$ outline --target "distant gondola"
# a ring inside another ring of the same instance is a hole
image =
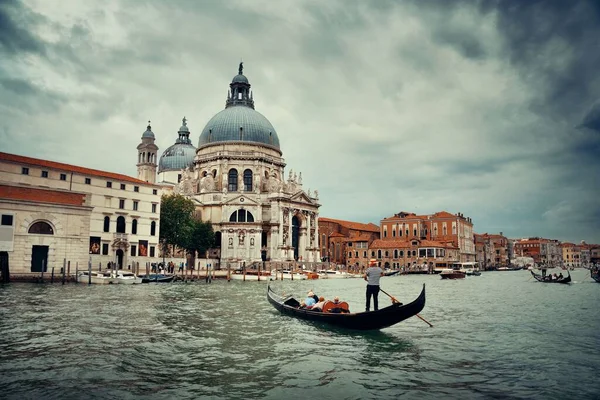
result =
[[[556,280],[554,279],[550,280],[545,277],[539,274],[537,274],[533,271],[530,271],[533,276],[537,281],[547,283],[556,283],[567,284],[571,282],[571,277],[569,271],[567,271],[568,275],[568,276],[561,279]]]
[[[141,276],[142,280],[142,283],[149,283],[153,282],[160,283],[169,283],[173,281],[175,277],[174,275],[155,274],[151,274],[149,275],[145,275]]]
[[[595,280],[596,282],[600,283],[600,271],[596,269],[596,270],[591,269],[590,272],[591,278]]]
[[[344,328],[360,330],[377,330],[391,326],[402,321],[418,314],[425,307],[425,284],[417,299],[408,304],[394,303],[389,306],[376,311],[353,313],[334,313],[315,311],[299,308],[299,302],[291,296],[282,297],[274,293],[269,285],[267,292],[268,301],[278,310],[282,313],[301,319],[316,322],[326,323]]]

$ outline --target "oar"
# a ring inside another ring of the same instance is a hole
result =
[[[380,291],[387,295],[391,298],[393,303],[401,303],[396,298],[380,288]],[[434,326],[418,314],[415,314],[416,316],[426,323],[431,327],[433,327]]]

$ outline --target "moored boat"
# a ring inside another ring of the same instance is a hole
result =
[[[547,283],[552,283],[569,284],[571,281],[571,277],[569,272],[567,270],[568,276],[560,279],[552,279],[551,275],[548,275],[544,276],[540,274],[535,273],[534,271],[530,271],[532,275],[537,281]]]
[[[139,277],[142,279],[142,283],[149,283],[153,282],[160,283],[169,283],[173,281],[175,277],[175,275],[155,274],[151,274],[147,275],[143,275]]]
[[[288,270],[281,270],[279,271],[272,271],[271,276],[274,280],[284,279],[295,280],[305,280],[310,279],[307,273],[292,272]],[[311,279],[316,279],[314,278],[310,278]]]
[[[143,278],[136,276],[133,272],[120,270],[116,272],[116,283],[123,284],[140,284],[143,282]]]
[[[77,282],[82,283],[89,284],[87,283],[96,284],[109,284],[116,283],[116,279],[112,275],[110,271],[79,271],[77,277]]]
[[[593,280],[599,283],[600,283],[600,271],[597,267],[595,268],[590,269],[590,275]]]
[[[394,303],[387,307],[374,311],[354,313],[335,313],[316,311],[299,307],[300,303],[296,299],[291,296],[280,296],[274,293],[269,284],[267,292],[267,296],[269,303],[282,313],[299,319],[321,323],[325,323],[336,326],[350,329],[365,330],[379,330],[393,325],[418,314],[425,307],[425,284],[420,294],[413,302],[404,305],[401,303]]]

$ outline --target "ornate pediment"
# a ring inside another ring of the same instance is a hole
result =
[[[238,195],[231,198],[224,202],[224,204],[232,205],[233,204],[241,206],[247,205],[256,206],[254,205],[259,205],[259,203],[248,196],[244,194],[240,195]]]
[[[292,195],[290,199],[291,201],[309,204],[314,204],[314,202],[305,192],[301,190]]]

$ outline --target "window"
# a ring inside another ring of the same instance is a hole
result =
[[[244,172],[244,178],[243,176],[244,184],[244,190],[247,191],[252,191],[253,189],[253,174],[251,170],[247,168]]]
[[[377,258],[380,258],[378,259],[382,258],[382,252],[381,250],[377,250]]]
[[[155,246],[150,246],[150,257],[155,257]]]
[[[155,236],[156,234],[156,221],[152,221],[151,224],[150,234],[151,236]]]
[[[12,226],[13,224],[13,215],[5,215],[3,214],[1,218],[1,225],[4,226]]]
[[[125,190],[126,189],[126,185],[124,184],[120,184],[120,188],[121,190]]]
[[[132,224],[132,232],[130,233],[134,234],[137,234],[137,226],[138,224],[137,219],[133,219]]]
[[[29,228],[28,233],[33,234],[41,234],[52,235],[54,234],[53,229],[47,222],[41,221],[39,221],[35,223]]]
[[[137,254],[137,246],[135,245],[131,245],[131,251],[130,255],[132,256],[136,256]]]
[[[125,207],[125,201],[124,199],[120,199],[119,202],[119,207],[120,209],[124,209]]]
[[[22,174],[25,175],[29,175],[29,168],[25,167],[22,167]]]
[[[157,195],[157,189],[153,189],[153,195]]]
[[[42,170],[41,173],[41,177],[46,178],[48,178],[48,171]]]
[[[177,182],[180,183],[182,178],[182,174],[178,174]]]
[[[229,222],[254,222],[254,218],[252,214],[248,211],[241,209],[232,213],[230,216]]]
[[[116,232],[119,233],[125,233],[126,226],[125,219],[123,216],[119,216],[117,219],[116,228]]]
[[[139,202],[137,201],[133,201],[133,210],[136,211],[138,210],[138,206]]]
[[[103,231],[105,232],[109,232],[110,221],[110,217],[106,216],[104,218],[104,222]]]
[[[232,191],[234,192],[238,190],[237,181],[238,177],[238,173],[236,169],[231,169],[228,174],[228,191]]]
[[[60,176],[60,180],[62,181],[66,181],[67,177],[67,175],[66,174],[62,174],[61,172]]]
[[[102,254],[104,255],[108,255],[109,245],[108,243],[103,243],[102,246]]]
[[[157,204],[152,204],[152,213],[156,213],[157,208]]]
[[[91,178],[85,178],[85,184],[90,185],[91,183]]]
[[[134,186],[134,192],[139,192],[139,186]]]

